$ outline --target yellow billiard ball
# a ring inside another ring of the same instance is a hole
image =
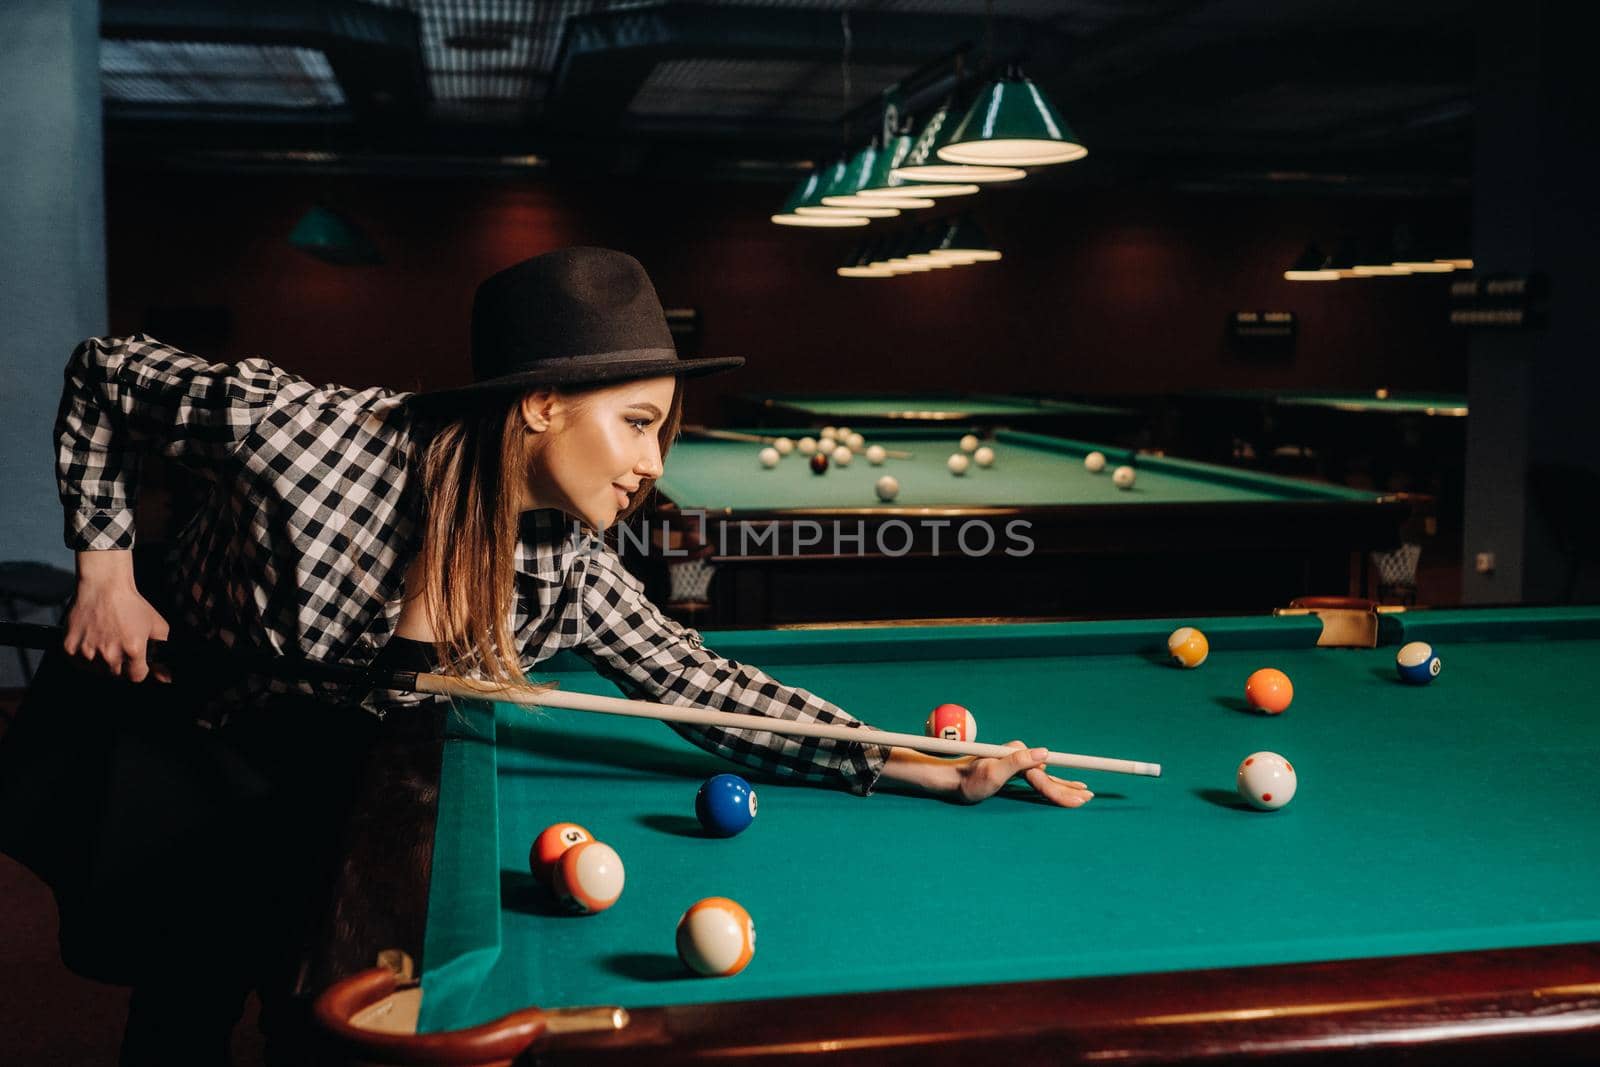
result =
[[[1196,668],[1204,663],[1209,653],[1209,643],[1203,632],[1193,627],[1186,626],[1175,630],[1168,638],[1167,646],[1171,660],[1175,665],[1185,668]]]

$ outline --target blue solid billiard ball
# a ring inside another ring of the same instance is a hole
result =
[[[1396,669],[1402,681],[1415,685],[1426,685],[1441,672],[1441,661],[1429,644],[1418,641],[1403,645],[1396,656]]]
[[[749,826],[757,815],[757,800],[755,792],[746,780],[736,775],[724,773],[713,776],[700,787],[696,797],[696,815],[706,831],[714,836],[731,837],[741,832]]]

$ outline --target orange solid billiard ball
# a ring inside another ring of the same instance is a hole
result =
[[[1249,676],[1245,689],[1246,699],[1251,706],[1267,714],[1279,714],[1288,708],[1293,698],[1293,687],[1288,676],[1278,669],[1262,668]]]

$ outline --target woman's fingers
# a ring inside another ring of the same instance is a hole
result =
[[[147,654],[145,646],[129,643],[122,651],[123,668],[122,676],[132,682],[142,682],[149,673],[149,666],[147,662]]]
[[[1051,776],[1040,767],[1025,772],[1026,780],[1039,794],[1057,805],[1067,807],[1078,807],[1088,802],[1095,795],[1081,783],[1064,781]]]
[[[1011,778],[1021,777],[1038,793],[1052,803],[1065,807],[1078,807],[1088,802],[1094,795],[1082,782],[1059,779],[1049,774],[1045,768],[1049,750],[1042,748],[1030,748],[1018,739],[1003,746],[1012,750],[1008,756],[980,759],[972,765],[976,772],[962,792],[969,802],[975,802],[1000,792]]]
[[[137,683],[153,676],[160,681],[171,681],[165,669],[153,667],[148,658],[149,641],[167,639],[169,630],[166,620],[132,588],[84,595],[80,582],[80,596],[70,611],[62,648],[77,663],[109,675]]]

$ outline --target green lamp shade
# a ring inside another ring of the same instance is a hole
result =
[[[991,246],[986,235],[970,216],[965,216],[952,223],[927,251],[934,258],[968,263],[996,261],[1002,258],[1002,253]]]
[[[931,199],[902,195],[890,197],[867,198],[859,194],[873,175],[882,151],[875,142],[863,149],[842,168],[836,167],[822,191],[820,202],[824,206],[850,208],[892,208],[898,210],[914,210],[934,206]]]
[[[1291,281],[1334,281],[1340,278],[1339,270],[1332,269],[1329,265],[1331,261],[1314,242],[1307,246],[1300,256],[1284,273],[1284,279]]]
[[[876,249],[883,243],[879,241],[869,241],[857,247],[852,255],[840,266],[836,269],[836,274],[841,277],[854,278],[886,278],[895,276],[893,271],[875,262],[877,254]]]
[[[296,224],[289,237],[289,245],[324,262],[339,265],[375,265],[383,261],[376,248],[361,230],[337,213],[320,206],[312,206]]]
[[[1442,258],[1440,250],[1443,246],[1431,237],[1421,238],[1414,237],[1409,227],[1397,228],[1393,266],[1416,273],[1449,273],[1456,269],[1452,263]]]
[[[823,168],[815,167],[793,190],[781,209],[785,213],[793,213],[798,207],[811,205],[820,202],[820,190],[826,177]]]
[[[1414,273],[1449,273],[1456,269],[1452,262],[1438,259],[1428,260],[1411,259],[1402,254],[1390,265]]]
[[[1027,172],[1016,168],[947,163],[940,160],[938,149],[947,142],[953,122],[950,102],[946,101],[930,117],[903,160],[890,169],[891,176],[903,180],[922,182],[986,183],[1020,180]]]
[[[857,196],[870,202],[907,197],[922,199],[939,199],[977,194],[981,189],[978,185],[970,183],[913,182],[891,179],[896,183],[891,187],[863,190]]]
[[[913,149],[914,141],[909,135],[901,134],[893,139],[885,149],[879,152],[873,169],[866,182],[856,195],[866,199],[889,198],[906,196],[935,199],[976,194],[980,190],[976,184],[923,182],[896,177],[893,172],[904,163]]]
[[[854,206],[854,196],[862,187],[873,169],[879,150],[875,142],[861,150],[842,166],[836,165],[829,175],[829,180],[822,190],[820,201],[823,205],[839,207]]]
[[[1354,267],[1356,263],[1356,255],[1355,246],[1347,240],[1341,243],[1324,268],[1335,271],[1341,279],[1359,277],[1354,272]]]
[[[1352,269],[1354,275],[1360,277],[1383,277],[1408,275],[1410,271],[1393,265],[1395,257],[1393,250],[1384,243],[1374,242],[1361,248]]]
[[[857,217],[871,219],[896,217],[901,213],[900,209],[886,206],[837,207],[829,206],[819,206],[815,207],[797,207],[794,213],[801,216],[810,216]]]
[[[1037,166],[1074,161],[1087,155],[1087,150],[1033,81],[1014,73],[991,84],[975,100],[946,141],[937,150],[938,158],[949,163],[978,165]]]
[[[868,225],[870,220],[864,216],[845,213],[816,214],[809,212],[799,213],[801,208],[814,208],[820,206],[820,193],[831,178],[833,169],[816,168],[792,191],[781,212],[770,217],[770,221],[779,225],[816,228],[848,228]],[[840,161],[835,167],[844,167],[844,162]]]
[[[770,217],[770,221],[779,225],[810,228],[849,228],[867,226],[871,222],[868,218],[857,216],[826,216],[787,214],[778,214]]]

